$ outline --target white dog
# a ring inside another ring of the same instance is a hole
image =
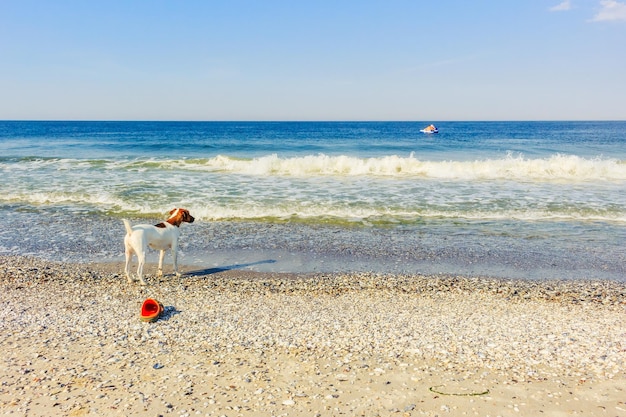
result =
[[[147,285],[143,278],[143,268],[145,263],[147,247],[160,251],[158,270],[158,276],[162,276],[163,272],[162,268],[164,256],[167,249],[171,249],[173,262],[174,273],[180,277],[177,267],[177,259],[178,239],[180,235],[180,226],[182,222],[192,223],[195,219],[190,214],[188,210],[181,208],[177,208],[170,211],[170,216],[165,222],[154,225],[142,224],[131,227],[130,222],[125,219],[123,221],[127,232],[124,239],[126,260],[125,271],[129,283],[133,283],[130,272],[130,264],[133,254],[137,255],[138,260],[137,275],[142,285]]]

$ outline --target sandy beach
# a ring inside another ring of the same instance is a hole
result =
[[[148,277],[148,287],[127,283],[119,263],[99,264],[58,263],[25,257],[1,256],[0,269],[0,414],[24,416],[161,416],[434,416],[457,415],[500,416],[563,415],[626,416],[626,283],[611,281],[531,281],[443,276],[363,274],[292,274],[183,267],[184,276]],[[150,324],[139,320],[140,304],[149,296],[161,301],[166,309],[159,320]]]

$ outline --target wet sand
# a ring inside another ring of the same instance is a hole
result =
[[[438,275],[434,276],[366,273],[285,273],[183,266],[184,276],[148,277],[148,287],[127,283],[120,263],[94,264],[59,263],[33,258],[0,255],[0,414],[36,416],[122,415],[149,416],[325,416],[562,415],[626,415],[626,283],[613,281],[554,280],[531,281]],[[153,296],[166,307],[159,321],[147,324],[138,320],[141,301]]]

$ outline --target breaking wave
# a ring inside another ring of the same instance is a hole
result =
[[[21,158],[0,158],[0,173],[11,180],[11,185],[0,197],[0,205],[12,206],[51,207],[99,212],[114,215],[160,215],[164,207],[183,205],[193,209],[199,218],[210,220],[239,220],[332,222],[413,223],[426,219],[460,219],[494,221],[510,219],[525,220],[626,222],[624,197],[626,188],[626,162],[615,159],[556,154],[545,158],[531,158],[510,154],[498,159],[471,160],[421,160],[414,154],[404,157],[395,155],[368,158],[323,154],[287,157],[272,154],[255,158],[237,158],[221,155],[209,158],[78,159],[29,157]]]
[[[547,181],[557,180],[568,181],[583,181],[604,180],[613,181],[626,180],[626,163],[613,159],[587,159],[575,156],[557,154],[545,159],[528,159],[521,156],[508,155],[504,158],[469,161],[423,161],[417,158],[413,154],[407,157],[391,156],[372,158],[361,158],[346,156],[335,156],[321,155],[287,158],[281,158],[275,154],[249,160],[243,160],[220,156],[204,160],[181,161],[188,169],[230,172],[253,175],[306,176],[360,176],[419,177],[439,179],[461,179],[466,180],[477,179],[494,180],[501,179]]]
[[[505,158],[467,161],[452,160],[436,161],[420,159],[413,154],[405,157],[395,155],[367,158],[341,155],[335,156],[322,154],[292,157],[281,157],[275,154],[250,159],[237,158],[221,155],[209,158],[183,159],[87,160],[57,159],[23,159],[17,164],[0,161],[0,169],[11,170],[51,169],[58,170],[89,169],[115,171],[189,171],[215,173],[226,173],[257,176],[313,177],[318,176],[372,176],[404,179],[410,177],[456,180],[564,181],[568,182],[589,181],[626,181],[626,161],[600,157],[591,159],[573,155],[556,154],[546,158],[529,159],[521,155],[508,154]]]

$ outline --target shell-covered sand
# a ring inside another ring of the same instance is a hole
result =
[[[367,274],[286,274],[184,267],[185,276],[148,277],[148,286],[127,283],[120,264],[87,264],[57,263],[22,257],[4,256],[0,260],[0,414],[32,416],[126,415],[157,416],[304,416],[587,415],[626,416],[626,283],[610,281],[534,281],[438,276]],[[139,321],[140,303],[151,296],[166,306],[161,318],[152,324]]]

